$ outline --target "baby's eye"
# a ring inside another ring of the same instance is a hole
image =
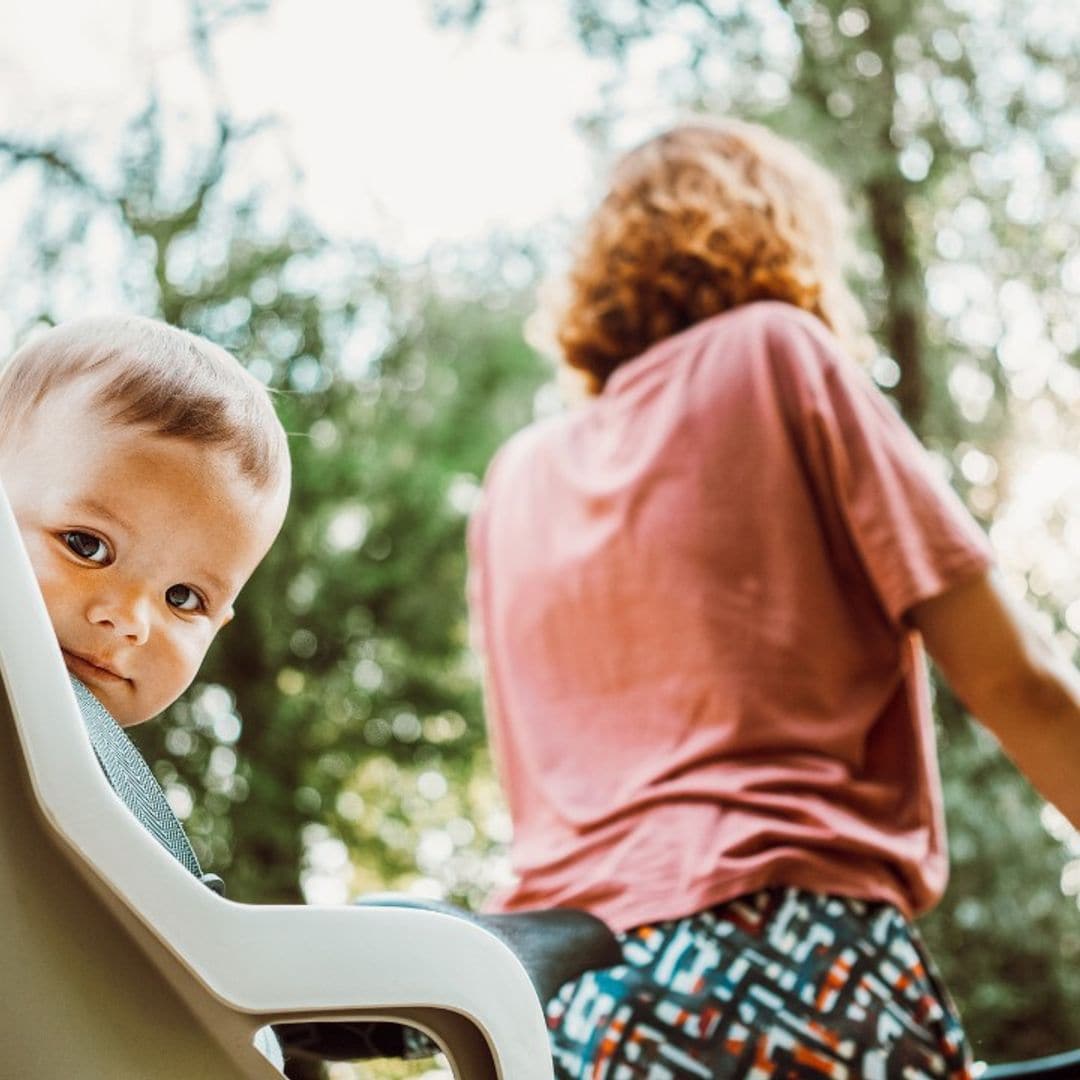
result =
[[[177,584],[168,588],[165,595],[167,603],[174,608],[185,611],[198,611],[203,609],[204,605],[201,596],[191,588],[185,585]]]
[[[61,534],[62,539],[71,551],[83,559],[103,565],[110,561],[110,553],[107,544],[97,536],[81,531],[69,531]]]

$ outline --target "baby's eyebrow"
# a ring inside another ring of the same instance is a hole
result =
[[[199,573],[199,580],[204,580],[211,586],[214,591],[224,596],[229,595],[229,589],[225,582],[214,573],[207,571],[203,571]]]
[[[91,514],[107,519],[129,533],[132,529],[125,520],[104,504],[92,498],[82,498],[77,505],[79,509],[87,511]]]

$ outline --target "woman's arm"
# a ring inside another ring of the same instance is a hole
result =
[[[926,649],[966,708],[994,733],[1006,751],[1045,798],[1080,829],[1080,676],[1052,643],[1036,628],[1029,612],[1010,595],[997,573],[990,572],[915,606],[908,612],[908,622],[921,633]]]

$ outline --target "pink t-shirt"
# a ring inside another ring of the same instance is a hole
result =
[[[511,856],[518,883],[492,902],[498,911],[573,905],[591,910],[618,929],[688,914],[770,884],[890,901],[911,916],[938,901],[947,880],[947,856],[925,662],[919,639],[902,620],[908,608],[988,569],[988,542],[955,495],[932,473],[925,452],[888,403],[815,318],[783,303],[763,302],[735,309],[660,343],[614,373],[601,395],[576,411],[537,423],[511,439],[496,456],[470,529],[470,603],[476,639],[485,658],[490,731],[514,826]]]

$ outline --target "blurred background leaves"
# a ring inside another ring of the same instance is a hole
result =
[[[177,132],[164,89],[151,80],[125,121],[118,151],[103,156],[92,134],[20,128],[0,132],[0,190],[30,192],[2,281],[13,340],[80,310],[90,283],[113,267],[118,305],[159,316],[220,341],[274,389],[296,464],[293,502],[282,538],[254,577],[194,688],[165,717],[137,734],[204,860],[241,900],[343,902],[363,891],[399,888],[475,904],[505,875],[509,825],[485,745],[478,672],[465,623],[464,525],[490,455],[505,437],[557,402],[552,369],[525,341],[538,281],[554,268],[572,224],[560,221],[458,245],[434,242],[420,259],[326,233],[297,197],[298,172],[286,153],[263,166],[279,139],[274,116],[237,119],[222,88],[216,38],[264,18],[274,4],[190,2],[182,41],[205,92],[202,121]],[[1073,657],[1080,625],[1080,472],[1074,450],[1080,422],[1080,253],[1080,12],[1039,0],[564,0],[566,51],[605,64],[601,94],[583,104],[578,127],[599,160],[686,111],[736,112],[797,139],[848,184],[860,242],[852,273],[881,349],[871,370],[991,534],[1004,574]],[[1080,845],[941,686],[935,696],[954,865],[949,895],[922,926],[963,1012],[979,1056],[1006,1060],[1080,1045]],[[429,0],[425,14],[447,35],[472,35],[495,20],[512,51],[531,10],[515,0]],[[419,1076],[424,1066],[365,1066],[359,1076]]]

